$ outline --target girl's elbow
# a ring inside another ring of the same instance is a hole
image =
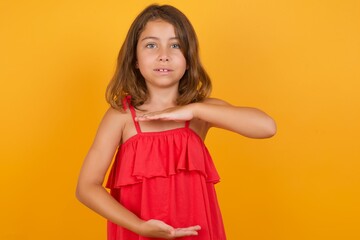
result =
[[[89,199],[93,198],[94,194],[99,188],[103,188],[102,183],[98,182],[79,181],[76,187],[75,193],[75,197],[82,203],[86,205],[89,200]]]
[[[75,195],[76,199],[80,201],[81,203],[83,199],[83,197],[82,190],[80,185],[79,184],[76,186]]]
[[[277,126],[275,121],[271,118],[269,118],[267,123],[266,124],[266,128],[264,130],[264,138],[269,138],[273,137],[276,134],[277,130]]]
[[[86,190],[86,186],[83,185],[85,184],[78,183],[76,187],[75,194],[76,199],[82,203],[84,203],[85,200],[86,202],[87,195],[85,194],[89,192],[87,188]]]
[[[274,136],[277,132],[277,126],[275,120],[270,116],[263,112],[262,113],[259,109],[260,115],[261,117],[258,118],[258,121],[254,121],[254,122],[257,126],[257,137],[254,138],[270,138]]]
[[[277,127],[275,121],[271,118],[269,117],[264,121],[260,123],[257,123],[260,125],[257,125],[254,129],[254,131],[250,134],[247,136],[251,138],[264,139],[273,137],[276,133],[277,131]]]

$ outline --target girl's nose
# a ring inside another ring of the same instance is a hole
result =
[[[169,59],[168,57],[160,57],[159,61],[160,60],[161,62],[165,62],[170,60]]]
[[[166,49],[161,49],[159,53],[159,61],[161,62],[165,62],[169,61],[169,57],[168,53]]]

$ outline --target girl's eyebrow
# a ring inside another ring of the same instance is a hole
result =
[[[143,38],[139,41],[142,41],[150,39],[156,40],[160,40],[160,38],[151,36],[148,36]],[[175,40],[173,39],[177,40],[180,38],[177,37],[172,37],[168,39],[171,40]]]

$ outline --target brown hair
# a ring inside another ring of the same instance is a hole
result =
[[[109,84],[106,91],[106,100],[113,108],[122,109],[122,99],[127,95],[131,96],[132,105],[136,107],[143,104],[148,99],[148,92],[144,78],[136,67],[136,48],[140,35],[146,26],[147,22],[160,19],[172,24],[175,30],[175,34],[179,39],[181,50],[186,60],[188,68],[179,83],[179,95],[177,100],[177,104],[182,105],[188,104],[192,102],[199,102],[210,95],[212,85],[210,78],[200,62],[198,42],[196,34],[194,29],[187,17],[180,11],[174,7],[167,5],[150,5],[141,12],[136,18],[130,27],[125,40],[121,48],[118,56],[117,65],[114,75]]]

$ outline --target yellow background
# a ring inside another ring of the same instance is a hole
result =
[[[222,178],[217,189],[229,240],[279,240],[360,239],[359,223],[360,211],[360,72],[360,5],[358,0],[276,0],[180,1],[158,1],[173,4],[189,17],[197,31],[200,42],[202,59],[213,80],[214,87],[213,96],[224,99],[234,104],[259,107],[274,117],[278,125],[278,133],[273,139],[253,140],[217,129],[210,132],[207,143]],[[104,98],[105,89],[115,67],[116,56],[133,18],[152,1],[83,1],[0,0],[0,112],[1,116],[0,187],[0,239],[9,240],[106,239],[105,220],[87,209],[76,200],[74,194],[77,177],[82,161],[91,143],[100,120],[107,107]]]

